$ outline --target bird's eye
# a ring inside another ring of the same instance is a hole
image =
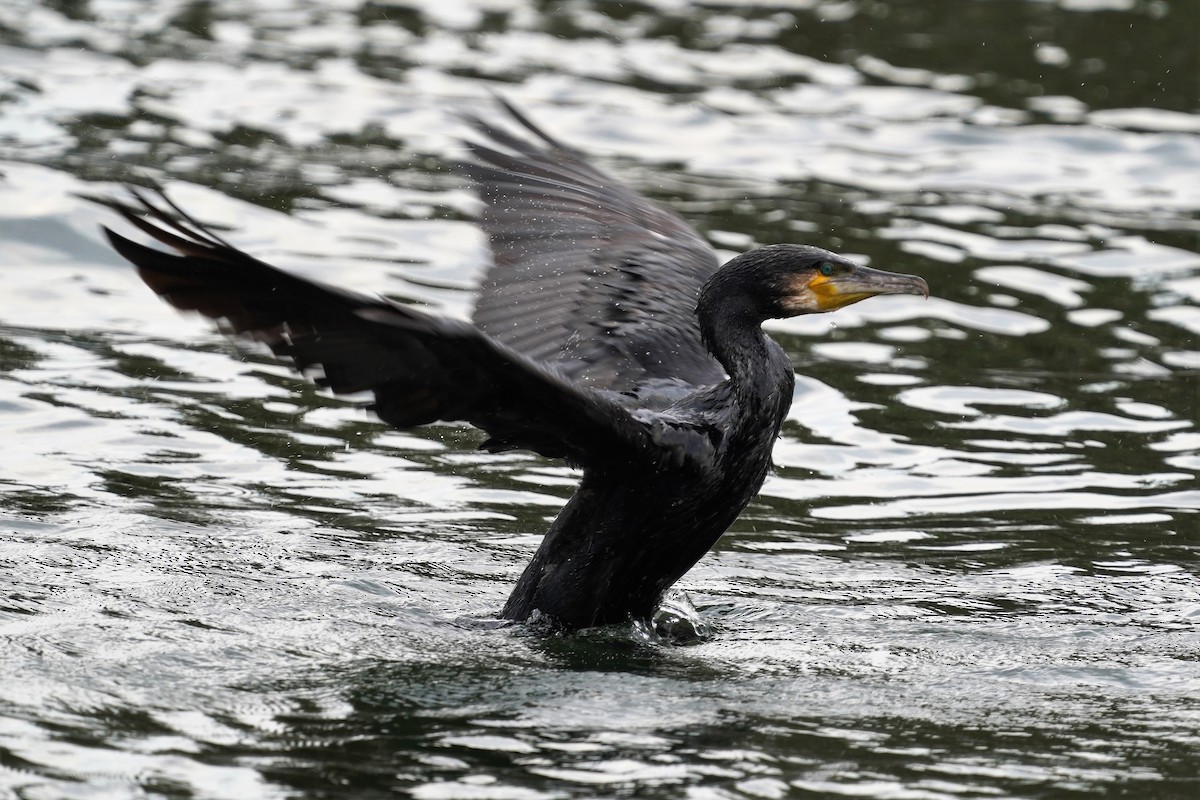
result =
[[[818,265],[819,272],[824,276],[830,276],[834,271],[834,266],[832,262],[824,261]]]

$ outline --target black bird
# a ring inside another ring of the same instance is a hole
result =
[[[494,263],[484,279],[472,324],[427,314],[412,307],[293,276],[241,252],[161,196],[157,203],[136,192],[137,205],[110,203],[135,227],[179,254],[169,254],[104,230],[117,251],[135,265],[144,282],[169,304],[219,321],[228,332],[259,341],[336,393],[373,391],[375,414],[402,429],[440,420],[469,422],[489,435],[480,448],[493,452],[521,448],[582,467],[582,481],[549,530],[501,612],[509,620],[544,619],[567,630],[650,617],[665,591],[711,548],[762,486],[773,447],[792,400],[794,373],[785,352],[759,327],[764,320],[833,310],[876,294],[929,294],[924,279],[871,269],[817,247],[783,244],[761,247],[720,265],[712,247],[682,220],[594,167],[504,103],[523,136],[468,116],[478,140],[465,143],[473,159],[456,166],[474,181],[485,205],[480,224],[490,238]]]

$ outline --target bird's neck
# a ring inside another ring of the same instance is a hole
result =
[[[715,298],[704,296],[698,309],[701,332],[707,348],[724,368],[736,391],[743,389],[754,391],[765,382],[770,383],[772,376],[767,374],[773,365],[766,338],[760,326],[765,319],[750,299],[736,296]]]

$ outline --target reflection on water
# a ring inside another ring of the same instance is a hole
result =
[[[0,6],[0,520],[0,795],[24,797],[379,797],[454,798],[874,796],[878,797],[1194,795],[1200,684],[1200,583],[1196,577],[1200,470],[1200,116],[1195,85],[1197,6],[1170,0],[997,0],[749,4],[457,2],[16,2]],[[485,109],[496,85],[546,127],[686,217],[729,253],[772,241],[809,241],[928,278],[933,298],[889,298],[771,327],[798,367],[796,403],[775,454],[778,470],[726,539],[681,584],[713,633],[697,645],[673,648],[624,628],[549,639],[492,618],[575,478],[569,469],[525,454],[481,455],[476,432],[445,425],[398,433],[156,302],[97,235],[112,216],[79,197],[116,191],[115,182],[154,180],[244,248],[303,273],[465,314],[487,251],[469,219],[476,201],[442,164],[460,154],[455,109]]]

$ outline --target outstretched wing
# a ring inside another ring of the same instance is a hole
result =
[[[589,386],[627,392],[657,380],[703,386],[724,380],[724,372],[703,346],[694,310],[701,289],[719,265],[715,251],[676,214],[657,205],[589,164],[575,151],[550,138],[510,105],[500,101],[514,120],[540,141],[522,138],[476,117],[467,117],[479,136],[489,143],[465,142],[475,160],[455,165],[475,182],[485,205],[480,224],[489,236],[494,263],[483,280],[474,315],[475,323],[493,337],[534,360],[554,363],[572,378]]]
[[[316,382],[338,393],[374,392],[374,410],[385,422],[403,428],[440,420],[469,422],[492,436],[483,446],[492,450],[523,448],[583,465],[615,457],[647,457],[677,464],[708,461],[712,453],[704,438],[670,422],[636,418],[607,394],[576,386],[559,374],[492,339],[468,323],[432,316],[405,306],[290,275],[236,249],[162,198],[183,219],[179,222],[135,192],[140,209],[111,201],[107,203],[141,231],[179,252],[179,256],[142,245],[105,229],[114,249],[134,264],[145,283],[172,306],[220,321],[230,332],[265,343],[277,355],[290,359],[301,372],[319,368]]]

